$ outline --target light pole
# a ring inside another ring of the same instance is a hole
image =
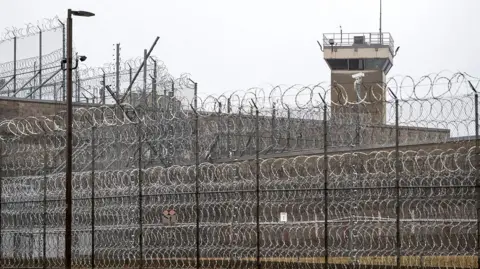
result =
[[[72,66],[72,15],[77,16],[90,17],[95,15],[93,13],[85,11],[74,11],[68,8],[67,25],[67,57],[66,61],[67,89],[67,98],[66,102],[67,116],[67,123],[66,130],[67,128],[66,141],[66,179],[65,183],[66,189],[66,205],[65,228],[65,269],[71,269],[72,243],[72,155],[73,151],[72,142],[72,99],[73,95]],[[87,58],[83,56],[79,58],[83,61]],[[76,61],[78,66],[78,58]]]

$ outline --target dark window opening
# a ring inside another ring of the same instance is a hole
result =
[[[349,70],[364,70],[364,60],[362,59],[350,59],[349,62]]]
[[[365,62],[365,69],[372,70],[382,70],[385,64],[386,59],[366,59]]]
[[[348,70],[348,61],[345,59],[329,59],[328,62],[332,70]]]
[[[388,73],[393,65],[392,65],[390,61],[388,61],[388,64],[385,70],[385,74],[389,74]]]

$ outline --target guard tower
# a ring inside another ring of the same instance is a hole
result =
[[[385,124],[386,120],[385,86],[386,76],[393,65],[393,59],[395,54],[393,37],[388,33],[378,33],[336,33],[323,35],[324,58],[331,70],[331,81],[332,85],[331,100],[338,103],[344,104],[348,101],[352,103],[357,103],[357,100],[363,100],[360,105],[350,105],[332,106],[332,117],[339,118],[343,118],[347,117],[352,120],[361,122],[365,124]]]

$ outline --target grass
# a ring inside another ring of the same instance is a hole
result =
[[[422,257],[416,256],[403,256],[401,259],[401,266],[418,267],[452,268],[477,268],[477,256],[426,256]],[[261,261],[266,262],[289,263],[289,264],[300,263],[321,264],[325,263],[325,257],[262,257]],[[357,258],[359,265],[370,266],[396,266],[396,257],[392,256],[365,256]],[[183,257],[175,258],[170,258],[148,259],[144,261],[147,268],[150,263],[157,261],[181,261],[191,263],[195,263],[195,258],[191,257]],[[329,257],[329,264],[350,264],[351,260],[350,257]],[[217,258],[201,258],[202,261],[212,262],[219,261],[227,261],[231,259],[227,257]],[[243,258],[236,259],[236,261],[255,261],[256,257],[245,257]],[[114,262],[110,260],[98,260],[96,264],[100,264]],[[135,261],[129,261],[129,263],[134,262],[135,264]]]
[[[428,267],[457,268],[477,268],[477,256],[426,256],[422,257],[418,256],[401,256],[401,266]],[[321,264],[325,263],[325,257],[263,257],[260,261],[267,262],[301,263]],[[363,257],[358,257],[357,260],[359,265],[375,265],[396,266],[396,256],[365,256]],[[329,257],[329,264],[351,264],[351,257]],[[224,257],[220,258],[201,258],[202,261],[221,261],[228,260],[231,258]],[[245,257],[236,259],[242,261],[255,261],[256,257]],[[189,260],[194,261],[194,258],[168,258],[160,260]]]

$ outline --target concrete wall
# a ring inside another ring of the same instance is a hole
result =
[[[57,102],[49,100],[25,99],[10,98],[4,97],[0,97],[0,120],[10,119],[19,117],[21,118],[31,116],[46,116],[55,115],[60,113],[66,109],[65,103],[61,102]],[[100,106],[98,104],[74,103],[74,106],[77,107]]]
[[[331,97],[331,101],[342,105],[332,105],[332,117],[339,117],[339,113],[344,117],[347,115],[351,115],[351,121],[373,124],[385,124],[386,120],[386,93],[382,86],[385,79],[385,75],[383,71],[379,70],[374,70],[370,71],[364,70],[362,72],[366,75],[362,80],[359,97],[357,95],[352,75],[360,71],[345,71],[332,71],[331,76],[332,86]],[[347,101],[353,103],[352,105],[346,105]],[[360,105],[353,105],[360,102]]]

